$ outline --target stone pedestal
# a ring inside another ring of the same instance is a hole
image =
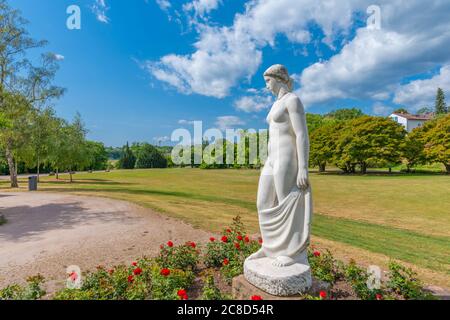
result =
[[[234,278],[232,285],[232,291],[233,299],[238,300],[250,300],[253,295],[261,296],[263,300],[301,300],[303,299],[301,295],[295,295],[282,297],[278,296],[272,295],[256,287],[251,284],[245,279],[244,274]],[[321,291],[326,291],[330,289],[330,286],[327,282],[319,281],[313,278],[311,288],[305,293],[314,296],[318,296]]]
[[[273,266],[274,259],[266,257],[252,260],[246,260],[244,264],[244,275],[248,282],[268,293],[275,296],[291,296],[308,292],[312,285],[311,271],[308,263],[296,263],[290,266],[282,267]]]

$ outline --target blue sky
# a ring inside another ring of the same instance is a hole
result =
[[[90,139],[101,141],[110,146],[119,146],[129,141],[147,141],[166,140],[176,128],[191,128],[190,121],[202,120],[204,128],[216,127],[223,128],[238,127],[259,129],[267,127],[264,121],[272,99],[264,89],[262,74],[271,64],[285,63],[296,82],[296,92],[302,99],[308,112],[323,113],[339,108],[358,107],[370,114],[386,115],[397,107],[406,107],[413,112],[424,106],[432,106],[437,86],[450,93],[450,1],[377,1],[380,17],[367,9],[374,1],[356,0],[294,0],[191,0],[187,1],[149,0],[14,0],[9,3],[19,9],[29,22],[28,28],[32,37],[49,40],[49,45],[44,49],[62,56],[56,83],[69,91],[55,105],[58,115],[70,120],[78,110],[87,124]],[[81,30],[68,30],[66,8],[75,4],[81,8]],[[374,17],[375,28],[367,28],[367,20]]]

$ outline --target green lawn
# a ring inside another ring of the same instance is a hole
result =
[[[346,176],[335,174],[310,174],[313,187],[315,216],[313,224],[313,235],[318,238],[363,250],[368,253],[379,254],[400,260],[436,274],[449,286],[450,279],[450,177],[445,175],[391,175]],[[70,184],[65,180],[56,182],[54,177],[43,178],[39,190],[70,192],[111,197],[131,201],[181,219],[206,230],[217,231],[230,222],[233,217],[240,214],[251,233],[258,232],[258,223],[255,205],[259,172],[255,170],[219,170],[166,169],[162,170],[146,170],[116,171],[108,173],[82,174],[75,174],[76,183]],[[6,187],[6,182],[1,182],[0,188]]]

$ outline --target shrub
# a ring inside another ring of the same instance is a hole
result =
[[[25,287],[17,285],[12,285],[0,290],[0,300],[36,300],[41,298],[46,293],[41,287],[45,279],[40,275],[36,275],[27,279],[27,286]]]
[[[138,262],[130,266],[118,266],[108,271],[101,267],[97,268],[95,272],[88,273],[85,278],[80,289],[64,289],[56,293],[54,299],[59,300],[142,300],[151,298],[151,283],[150,260],[143,259]]]
[[[243,273],[243,266],[245,259],[253,253],[260,249],[260,245],[257,241],[251,240],[249,236],[246,233],[240,217],[239,216],[233,219],[233,223],[230,227],[224,228],[219,239],[211,239],[211,242],[207,244],[205,253],[203,259],[206,266],[211,267],[221,268],[221,273],[228,282],[231,282],[232,278]]]
[[[201,299],[204,300],[228,300],[232,298],[227,295],[225,295],[221,293],[220,289],[216,286],[214,278],[215,277],[211,274],[210,274],[206,276],[204,281],[205,283],[204,287],[203,287]]]
[[[431,294],[424,291],[422,283],[417,279],[417,274],[411,269],[403,266],[393,261],[389,262],[389,279],[387,285],[389,289],[407,299],[420,300],[428,299],[432,299],[433,297]]]
[[[195,270],[199,261],[199,257],[200,253],[195,243],[193,242],[187,242],[186,244],[174,247],[172,243],[168,241],[168,244],[162,246],[159,255],[156,260],[159,265],[164,268],[179,269],[187,271],[189,270],[191,271]]]
[[[384,297],[388,297],[387,293],[381,288],[377,289],[370,289],[367,285],[370,276],[368,272],[360,267],[356,265],[355,261],[352,260],[345,268],[344,273],[345,279],[351,284],[353,289],[358,297],[363,300],[375,300],[379,299],[380,295]]]
[[[335,283],[337,279],[341,276],[341,273],[336,262],[336,261],[330,251],[327,250],[324,254],[318,251],[310,249],[308,251],[308,255],[312,273],[318,279],[330,283]]]
[[[177,269],[173,269],[161,268],[159,265],[155,264],[152,267],[152,290],[151,288],[152,299],[159,300],[177,300],[180,298],[178,294],[179,290],[188,288],[192,285],[194,278],[194,273],[191,271],[185,271]]]

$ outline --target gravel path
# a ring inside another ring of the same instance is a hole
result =
[[[127,264],[144,255],[149,256],[157,254],[160,245],[170,240],[176,243],[183,243],[187,241],[203,242],[209,240],[209,234],[180,221],[160,215],[149,209],[143,208],[127,202],[101,198],[34,192],[0,193],[0,214],[4,215],[8,221],[5,225],[0,226],[0,287],[13,283],[22,283],[26,277],[40,273],[47,279],[47,291],[52,292],[67,279],[66,268],[71,265],[78,265],[82,271],[95,269],[98,265],[112,266],[123,263]]]

